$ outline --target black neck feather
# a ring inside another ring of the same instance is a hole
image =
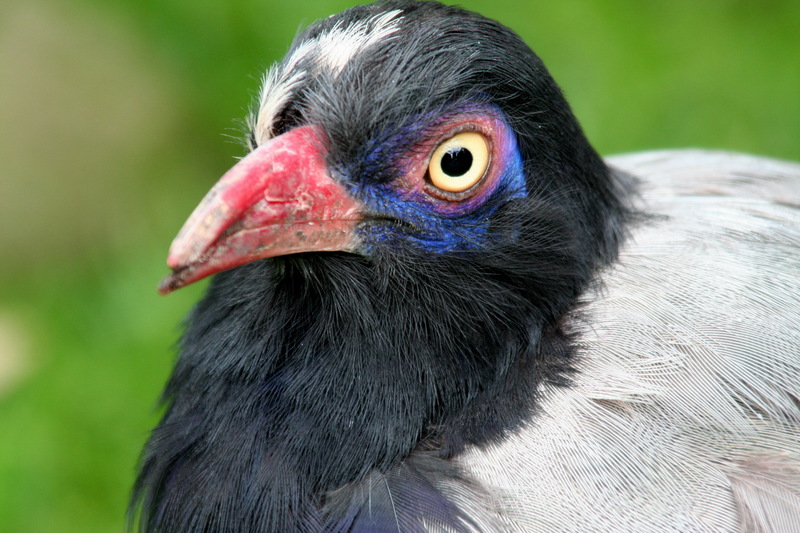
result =
[[[141,526],[155,531],[320,530],[327,517],[323,516],[326,495],[373,472],[386,472],[416,450],[432,450],[442,458],[457,454],[468,444],[483,444],[504,435],[532,416],[537,386],[544,380],[566,383],[572,349],[558,323],[605,258],[597,250],[589,255],[558,208],[509,203],[495,218],[496,245],[485,251],[452,256],[433,256],[409,250],[378,251],[371,259],[345,254],[311,254],[257,262],[220,275],[189,318],[178,364],[165,392],[167,412],[147,445],[135,497],[142,507]]]

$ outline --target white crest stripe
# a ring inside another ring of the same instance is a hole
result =
[[[317,69],[328,69],[337,77],[344,67],[357,53],[396,32],[399,28],[401,10],[393,10],[350,25],[344,28],[338,22],[327,32],[299,44],[282,63],[274,66],[265,75],[260,96],[258,113],[251,122],[256,142],[259,146],[274,136],[274,124],[276,118],[289,102],[298,86],[309,73],[305,70],[313,65],[303,66],[303,70],[297,70],[303,60],[309,60]]]

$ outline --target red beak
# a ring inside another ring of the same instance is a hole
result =
[[[173,272],[160,283],[159,292],[165,294],[218,272],[263,258],[312,251],[353,251],[357,243],[354,230],[361,217],[360,204],[328,175],[322,131],[316,126],[301,126],[272,139],[249,154],[229,170],[207,194],[186,222],[171,246],[167,263]]]

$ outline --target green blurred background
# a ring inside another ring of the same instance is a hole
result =
[[[120,532],[138,453],[158,414],[156,399],[169,371],[181,318],[204,289],[202,283],[164,298],[155,294],[169,242],[202,194],[243,152],[238,137],[265,68],[282,55],[299,27],[351,5],[351,1],[317,0],[303,2],[179,0],[30,0],[0,4],[0,399],[0,532]],[[800,3],[796,0],[584,0],[553,2],[464,0],[463,5],[509,24],[542,56],[570,99],[591,140],[603,154],[663,147],[710,147],[800,160]]]

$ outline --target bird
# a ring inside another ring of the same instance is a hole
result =
[[[164,414],[144,446],[129,509],[130,527],[149,532],[485,532],[800,531],[800,164],[750,155],[694,149],[641,152],[604,158],[592,147],[560,89],[536,54],[510,28],[471,11],[431,1],[391,0],[353,7],[317,22],[298,34],[284,58],[268,70],[247,129],[248,153],[216,183],[186,222],[170,248],[164,294],[213,275],[205,294],[187,317],[174,369],[163,394]]]

